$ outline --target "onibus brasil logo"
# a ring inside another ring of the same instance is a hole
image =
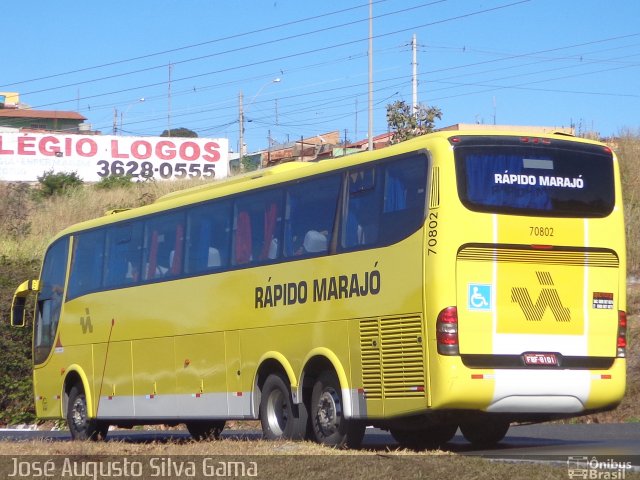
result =
[[[613,480],[626,478],[626,471],[632,471],[632,463],[628,461],[620,461],[610,458],[605,460],[601,460],[594,456],[590,457],[586,456],[569,456],[567,461],[568,477],[571,479],[606,479]]]

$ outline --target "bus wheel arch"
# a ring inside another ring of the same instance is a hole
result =
[[[282,363],[274,358],[269,358],[261,363],[256,375],[255,384],[254,408],[257,408],[263,432],[264,437],[271,440],[284,439],[291,439],[295,440],[304,438],[307,427],[308,417],[306,407],[303,403],[295,401],[291,379]]]
[[[294,371],[290,364],[283,355],[277,352],[267,352],[259,359],[253,383],[252,408],[254,413],[257,417],[261,400],[262,391],[268,375],[280,373],[285,376],[288,380],[289,385],[296,385],[297,383]],[[292,388],[292,393],[294,398],[294,402],[298,402],[296,397],[297,389]]]
[[[326,348],[317,348],[309,352],[303,363],[304,365],[298,389],[298,395],[306,400],[310,400],[311,391],[314,383],[323,371],[333,371],[339,381],[340,387],[343,392],[348,392],[349,381],[344,367],[336,354],[332,351]],[[351,417],[351,406],[349,401],[347,408],[347,417]]]
[[[63,411],[63,415],[66,420],[73,440],[101,440],[105,439],[107,434],[109,425],[91,416],[92,407],[91,400],[86,383],[86,377],[83,377],[81,371],[75,370],[71,370],[65,379],[64,386],[64,393],[62,405]]]
[[[306,437],[322,444],[337,447],[357,448],[361,444],[366,426],[363,421],[352,419],[351,401],[346,374],[341,364],[332,352],[324,352],[313,355],[306,363],[301,383],[302,389],[302,396],[309,412],[309,419]]]
[[[61,405],[62,415],[64,417],[68,409],[69,396],[71,391],[74,386],[80,387],[85,393],[87,407],[89,412],[94,412],[93,403],[93,399],[90,394],[89,384],[86,376],[83,371],[76,366],[73,365],[66,369],[66,375],[63,383],[62,400]]]

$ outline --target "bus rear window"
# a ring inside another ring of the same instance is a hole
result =
[[[454,148],[458,191],[462,203],[468,208],[475,211],[524,215],[571,217],[603,217],[611,213],[615,202],[613,163],[612,154],[606,148],[565,141],[556,141],[552,144],[536,145],[523,145],[515,142],[497,142],[493,144],[473,145],[470,140]]]

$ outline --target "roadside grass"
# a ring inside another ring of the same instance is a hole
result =
[[[41,258],[51,238],[65,228],[79,222],[100,217],[110,210],[132,208],[149,204],[164,195],[182,189],[203,184],[203,180],[185,180],[172,182],[147,182],[133,183],[127,188],[98,189],[90,185],[77,188],[64,195],[56,195],[46,199],[37,199],[27,190],[21,189],[14,184],[0,184],[0,254],[14,260],[27,261]]]
[[[327,478],[372,479],[452,478],[457,479],[509,479],[524,478],[528,480],[567,479],[567,465],[563,462],[557,466],[553,466],[530,462],[512,462],[496,461],[473,457],[467,457],[440,451],[415,452],[406,450],[383,451],[334,449],[307,442],[296,442],[250,441],[226,439],[212,442],[125,443],[121,442],[56,442],[36,441],[13,443],[0,441],[0,448],[4,459],[0,464],[6,467],[10,456],[40,455],[60,461],[63,456],[85,462],[115,460],[125,456],[148,466],[151,458],[171,458],[171,462],[194,462],[199,469],[204,458],[213,458],[215,465],[226,462],[256,462],[257,478],[297,479],[304,478],[323,479]],[[153,478],[152,472],[147,471],[148,475],[139,478]],[[6,468],[0,468],[0,474],[7,473]],[[164,478],[181,478],[175,474]],[[640,476],[627,475],[627,478],[640,478]],[[205,478],[200,476],[190,478]]]
[[[620,405],[613,411],[572,419],[570,423],[623,423],[640,421],[640,284],[632,283],[627,286],[627,308],[628,312],[627,339],[627,367],[626,390],[625,395]]]

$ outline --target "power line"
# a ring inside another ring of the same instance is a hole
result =
[[[362,42],[369,39],[365,38],[340,43],[313,49],[249,63],[242,65],[230,67],[214,71],[184,77],[172,80],[174,83],[202,77],[275,62],[285,60],[304,55],[308,55]],[[502,9],[529,2],[531,0],[519,0],[507,4],[459,15],[452,17],[394,31],[375,35],[374,38],[378,39],[418,29],[432,26],[469,17]],[[79,98],[84,100],[103,97],[105,96],[159,86],[167,82],[157,82],[149,84],[133,87]],[[33,108],[40,108],[72,102],[78,102],[77,96],[76,98],[58,101],[39,105]],[[69,86],[75,86],[75,84],[70,84]]]
[[[322,18],[343,13],[365,7],[368,7],[368,3],[344,9],[313,16],[263,28],[197,43],[183,46],[172,49],[161,51],[102,64],[36,78],[32,79],[24,80],[4,85],[0,85],[0,88],[6,88],[17,85],[78,73],[117,65],[177,52],[215,43],[221,42],[268,31]],[[374,0],[374,4],[384,3],[390,0]]]
[[[332,30],[351,26],[369,20],[367,19],[362,19],[305,32],[300,34],[291,35],[267,41],[264,41],[223,51],[179,61],[171,62],[173,66],[208,59],[215,57],[243,51],[254,48],[296,39],[303,37],[326,32]],[[51,91],[59,89],[73,87],[106,80],[110,80],[140,73],[166,68],[166,64],[162,64],[131,71],[115,74],[94,79],[80,81],[72,83],[25,92],[22,95],[29,95]],[[396,14],[448,1],[449,0],[437,0],[417,6],[403,9],[376,16],[377,19]],[[229,40],[241,34],[239,34],[224,38]],[[0,86],[1,89],[6,86]],[[12,84],[8,86],[16,85]]]
[[[594,60],[569,67],[563,67],[559,69],[552,69],[533,72],[492,79],[488,82],[493,82],[525,75],[531,75],[543,73],[551,71],[556,71],[561,69],[572,68],[592,63],[610,63],[622,58],[628,58],[628,56],[625,57],[611,58],[606,59]],[[367,84],[355,84],[353,85],[342,85],[341,87],[310,92],[306,91],[305,93],[298,95],[292,95],[285,97],[280,96],[279,100],[285,100],[288,98],[294,98],[298,96],[307,96],[327,92],[331,92],[348,88],[362,86]],[[482,84],[478,83],[473,83],[467,82],[463,83],[457,82],[446,82],[446,80],[459,77],[460,75],[449,77],[437,80],[429,80],[429,83],[439,83],[453,85],[438,90],[445,90],[460,86],[485,85],[487,81]],[[575,57],[543,57],[545,60],[524,65],[520,65],[504,67],[500,69],[522,68],[520,67],[524,66],[532,65],[549,61],[555,61],[569,58],[570,59],[575,59]],[[570,90],[563,90],[561,92],[582,94],[591,93],[595,95],[622,96],[629,96],[625,94],[615,94],[603,92],[589,92]],[[317,103],[316,99],[310,101],[294,104],[295,105],[310,103],[314,104],[313,109],[321,108],[322,106]],[[302,70],[316,66],[326,64],[332,62],[322,62],[301,67],[297,70]],[[209,109],[203,110],[200,107],[197,111],[193,111],[185,115],[196,115],[210,111]],[[524,56],[535,57],[535,52],[532,54],[507,55],[507,59]],[[621,38],[619,36],[605,39],[600,39],[589,43],[601,43],[605,41],[609,41]],[[228,106],[223,108],[235,108],[235,103],[226,102]],[[575,45],[567,45],[558,49],[565,49],[574,48]],[[225,85],[235,82],[226,82],[216,85],[212,86]],[[218,109],[225,103],[221,104],[214,104]],[[619,48],[605,49],[604,51],[620,49]],[[483,72],[476,72],[476,76],[479,73],[487,73],[488,71]],[[344,57],[345,60],[350,58],[353,56]],[[496,72],[495,68],[489,71],[491,72]],[[544,91],[554,91],[549,89],[544,89]],[[148,120],[144,120],[137,123],[143,123]],[[434,90],[430,90],[430,94],[434,92]],[[469,95],[469,93],[461,94],[462,95]],[[258,101],[257,103],[262,103],[262,101]],[[399,79],[403,77],[395,77]],[[503,86],[500,88],[508,88]],[[187,90],[185,91],[189,92],[192,90]],[[363,94],[355,94],[359,96]]]

